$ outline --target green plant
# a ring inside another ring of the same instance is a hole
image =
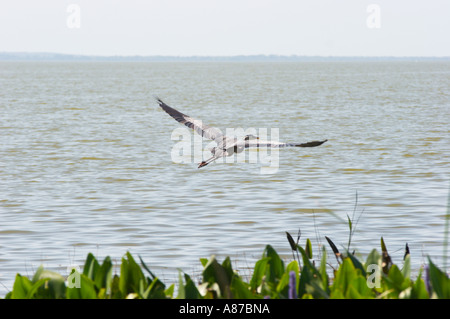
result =
[[[120,272],[113,275],[113,265],[109,256],[100,264],[93,254],[88,254],[81,274],[75,268],[67,278],[55,272],[46,270],[42,267],[38,268],[31,280],[17,273],[12,291],[4,298],[11,299],[38,299],[42,298],[57,299],[63,298],[72,299],[113,299],[117,298],[162,299],[168,298],[191,299],[250,299],[271,298],[275,299],[296,298],[339,298],[354,299],[359,298],[412,299],[433,298],[450,299],[450,278],[429,259],[415,280],[410,277],[410,254],[406,253],[402,267],[395,264],[390,257],[385,242],[381,238],[381,253],[374,249],[369,253],[364,262],[349,252],[341,254],[329,237],[325,237],[338,261],[337,269],[329,268],[325,246],[323,247],[318,264],[313,260],[312,243],[308,238],[304,247],[300,246],[287,232],[289,243],[295,251],[293,260],[286,264],[271,245],[266,246],[260,259],[255,264],[251,278],[248,283],[232,267],[231,259],[227,256],[221,264],[214,255],[210,259],[200,258],[203,268],[201,283],[197,286],[189,275],[179,271],[178,296],[174,297],[175,287],[174,283],[168,287],[155,276],[141,259],[139,265],[128,251],[121,260]]]

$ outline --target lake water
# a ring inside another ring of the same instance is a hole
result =
[[[438,265],[444,265],[445,218],[450,183],[450,62],[400,62],[284,62],[280,63],[200,62],[185,63],[59,62],[0,62],[0,296],[11,289],[15,274],[32,275],[40,264],[66,275],[68,266],[82,266],[88,251],[102,259],[109,254],[117,265],[127,251],[142,258],[156,275],[168,282],[176,281],[178,267],[190,275],[201,272],[200,258],[215,254],[220,260],[229,255],[241,273],[247,275],[267,244],[273,245],[288,263],[293,258],[284,232],[289,231],[295,238],[301,228],[301,244],[310,237],[316,255],[321,244],[326,246],[331,264],[335,261],[323,236],[329,236],[340,249],[347,245],[348,237],[347,213],[352,216],[357,198],[356,219],[362,212],[351,247],[364,256],[373,248],[379,248],[382,235],[394,262],[402,264],[405,244],[409,244],[413,268],[416,273],[429,254]],[[193,117],[219,128],[264,128],[271,132],[278,129],[280,141],[295,142],[328,139],[327,143],[315,148],[288,148],[279,150],[279,167],[273,174],[262,174],[262,162],[214,163],[197,170],[198,162],[173,163],[172,148],[179,142],[171,139],[173,131],[183,127],[159,108],[152,95],[157,95],[168,104]]]

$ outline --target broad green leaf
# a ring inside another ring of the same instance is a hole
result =
[[[341,292],[344,297],[347,293],[347,289],[357,277],[357,272],[352,262],[349,258],[344,258],[344,259],[338,270],[337,270],[335,278],[331,288],[331,294],[334,295],[337,291]]]
[[[222,266],[226,273],[229,280],[231,281],[232,277],[233,279],[234,273],[230,257],[226,257],[224,261],[222,262]]]
[[[40,266],[33,277],[32,284],[43,281],[45,281],[44,285],[40,284],[36,291],[36,297],[39,298],[52,299],[56,299],[65,298],[65,290],[66,290],[64,277],[57,273],[52,271],[47,270]]]
[[[332,289],[330,295],[330,299],[346,299],[344,295],[342,290],[338,289]]]
[[[388,274],[388,278],[390,279],[393,286],[394,287],[398,289],[396,290],[401,290],[401,286],[402,286],[404,280],[404,276],[403,275],[399,269],[397,265],[393,265],[390,269]]]
[[[172,298],[173,298],[174,291],[175,289],[175,285],[173,284],[169,286],[164,292],[167,297]]]
[[[400,270],[397,265],[394,264],[390,267],[389,271],[388,276],[384,278],[385,283],[386,282],[388,289],[392,289],[393,293],[392,297],[398,298],[401,292],[406,289],[410,286],[410,280],[407,278],[405,278]]]
[[[185,287],[182,275],[182,271],[180,269],[179,271],[178,278],[179,276],[178,282],[178,286],[179,286],[178,290],[178,294],[177,299],[184,299],[186,298]]]
[[[46,283],[47,279],[41,279],[36,282],[33,283],[33,285],[30,290],[29,290],[26,298],[28,299],[32,299],[35,298],[36,293],[40,287]]]
[[[269,271],[267,280],[270,282],[275,284],[282,276],[284,272],[284,264],[283,262],[277,253],[273,248],[272,246],[268,245],[267,245],[265,249],[265,256],[270,258],[269,263],[268,261],[269,267]]]
[[[238,276],[234,276],[231,283],[231,291],[234,298],[241,299],[250,299],[261,298],[257,296],[259,295],[254,294],[249,290],[250,286],[242,281],[242,279]]]
[[[359,293],[355,287],[351,286],[349,286],[346,296],[346,299],[365,299],[364,296],[363,296]]]
[[[143,280],[146,284],[144,288],[145,290],[147,286],[147,281],[141,269],[132,256],[128,251],[126,257],[122,258],[122,262],[121,266],[119,286],[121,293],[125,296],[131,293],[138,293],[140,285],[140,281]]]
[[[328,298],[327,288],[323,286],[323,281],[320,273],[312,264],[307,255],[305,251],[302,247],[298,246],[298,249],[302,256],[303,260],[303,266],[301,270],[298,288],[298,295],[301,299],[304,294],[310,294],[317,298]]]
[[[365,265],[364,265],[366,270],[369,265],[376,265],[381,268],[382,259],[381,256],[376,249],[373,249],[369,254],[367,257]]]
[[[67,299],[96,299],[97,297],[97,293],[95,287],[94,281],[92,280],[87,276],[83,273],[84,274],[80,274],[80,288],[75,287],[71,288],[67,288],[66,295],[67,295]]]
[[[165,299],[166,297],[165,285],[156,276],[150,284],[147,289],[149,292],[148,296],[145,298],[152,299]]]
[[[319,270],[322,280],[322,286],[326,289],[328,290],[329,280],[329,279],[327,271],[327,256],[325,246],[322,246],[322,256],[320,266],[320,270]]]
[[[373,290],[369,288],[366,278],[361,275],[358,274],[348,288],[349,288],[347,292],[347,298],[356,299],[363,299],[374,298],[375,294]]]
[[[111,287],[112,275],[113,265],[110,257],[109,256],[104,259],[104,260],[102,264],[95,273],[94,280],[95,285],[99,291],[101,288],[105,288],[108,292],[109,291]],[[92,279],[92,278],[88,276],[88,278]]]
[[[154,299],[165,299],[166,297],[165,289],[165,284],[157,277],[150,270],[144,262],[142,258],[139,256],[141,263],[142,267],[150,274],[151,278],[152,279],[148,278],[148,282],[151,287],[151,289],[149,289],[149,293],[147,297],[145,298]]]
[[[100,266],[97,260],[93,254],[91,253],[89,253],[86,259],[85,264],[83,270],[83,274],[89,278],[93,280],[94,280],[97,271],[100,267]]]
[[[250,281],[251,290],[256,291],[257,289],[262,283],[263,278],[266,272],[267,266],[270,259],[268,256],[257,261],[254,268],[252,277]]]
[[[404,263],[402,270],[402,274],[404,278],[410,278],[410,254],[408,254],[405,256]]]
[[[368,287],[367,282],[365,275],[363,276],[361,268],[355,267],[354,260],[347,256],[343,261],[336,273],[336,276],[331,288],[330,289],[332,298],[336,298],[336,296],[343,296],[347,298],[367,298],[372,296],[371,289]]]
[[[276,292],[284,294],[287,298],[287,291],[289,287],[290,272],[292,271],[295,273],[296,277],[296,284],[295,291],[298,291],[299,279],[299,269],[298,262],[295,260],[288,264],[287,268],[286,269],[276,288]]]
[[[439,299],[450,299],[450,280],[448,276],[437,267],[434,264],[428,256],[429,266],[429,275],[431,283],[432,290],[434,291]]]
[[[41,279],[41,274],[44,270],[43,266],[41,264],[36,271],[31,281],[34,282],[35,282]]]
[[[186,283],[184,285],[182,276],[180,271],[179,276],[179,290],[178,297],[176,298],[183,299],[202,299],[202,297],[197,288],[191,279],[187,274],[184,274],[184,279]]]
[[[310,285],[314,277],[310,268],[309,264],[305,264],[302,268],[300,275],[299,283],[298,288],[298,296],[301,297],[307,293],[307,285]]]
[[[18,274],[17,274],[14,282],[13,287],[11,298],[12,299],[25,299],[28,297],[28,293],[31,289],[33,285],[31,281],[27,278]]]
[[[119,285],[119,289],[122,295],[125,296],[127,295],[130,289],[129,288],[130,284],[129,283],[131,280],[127,278],[131,275],[130,274],[129,266],[127,261],[123,256],[120,269]]]
[[[411,298],[414,299],[429,299],[430,297],[425,284],[424,280],[421,278],[422,274],[422,269],[421,269],[413,285],[412,286]]]
[[[155,278],[151,283],[147,289],[149,291],[149,295],[148,293],[147,298],[152,299],[164,299],[166,298],[165,289],[164,291],[165,285],[162,284],[162,283],[158,278]]]
[[[203,267],[205,267],[208,262],[208,259],[206,258],[200,258],[200,261]]]
[[[360,261],[352,254],[348,252],[347,255],[347,256],[352,262],[355,268],[360,270],[363,276],[365,277],[366,275],[366,269],[365,271],[364,267]]]
[[[111,299],[121,299],[125,297],[127,295],[123,295],[120,289],[120,278],[118,275],[114,275],[114,276],[111,283]]]
[[[212,284],[216,283],[219,285],[221,297],[227,298],[231,298],[231,293],[230,289],[231,279],[229,276],[230,270],[232,274],[232,270],[230,264],[226,263],[227,269],[225,268],[217,262],[216,258],[213,255],[205,267],[203,271],[203,282],[207,282],[212,285]]]
[[[145,289],[144,285],[144,281],[142,280],[141,279],[139,286],[139,294],[138,294],[141,299],[149,299],[150,292],[154,285],[155,281],[154,281]]]
[[[308,284],[306,285],[306,289],[307,295],[310,295],[316,299],[328,299],[330,298],[329,294],[325,291],[321,285],[319,280],[313,280]]]

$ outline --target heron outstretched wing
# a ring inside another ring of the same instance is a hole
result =
[[[159,98],[155,97],[160,107],[174,119],[190,128],[194,129],[199,135],[208,139],[216,141],[218,143],[222,142],[224,137],[222,133],[219,129],[203,124],[201,120],[197,120],[174,109],[166,104]]]
[[[199,164],[199,168],[205,166],[221,157],[227,156],[231,156],[236,153],[240,153],[245,148],[249,148],[253,147],[260,148],[304,147],[315,147],[321,145],[328,140],[318,141],[314,141],[303,143],[284,143],[276,141],[263,141],[258,139],[260,138],[248,134],[243,141],[236,138],[228,137],[224,136],[219,129],[203,124],[201,120],[197,120],[189,116],[178,111],[164,103],[161,99],[155,96],[156,99],[160,107],[174,119],[190,128],[194,129],[201,136],[214,141],[217,143],[217,147],[214,147],[212,151],[213,156]]]
[[[318,141],[314,141],[303,143],[285,143],[273,141],[250,140],[245,141],[245,148],[250,148],[254,147],[261,148],[265,147],[266,148],[272,148],[291,147],[315,147],[320,145],[326,142],[328,140]]]

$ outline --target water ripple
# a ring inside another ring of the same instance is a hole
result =
[[[259,258],[265,245],[272,244],[286,260],[292,257],[284,233],[302,231],[302,239],[311,238],[315,247],[322,243],[325,235],[344,246],[348,241],[347,215],[353,213],[357,192],[358,196],[357,213],[364,211],[353,241],[357,250],[364,254],[377,245],[382,235],[395,259],[401,260],[405,242],[410,245],[414,270],[419,268],[424,252],[442,261],[445,210],[449,188],[450,152],[448,100],[450,67],[448,63],[198,63],[11,63],[0,63],[0,81],[9,90],[0,96],[0,207],[2,222],[0,226],[0,290],[11,286],[16,272],[25,273],[41,264],[61,270],[74,263],[82,265],[87,252],[120,259],[127,250],[139,255],[151,266],[171,278],[178,266],[187,271],[196,266],[200,257],[232,255],[239,265],[251,266],[255,258]],[[279,154],[280,165],[276,174],[260,175],[261,163],[215,163],[197,170],[198,162],[176,164],[171,161],[172,130],[181,126],[156,107],[151,94],[157,94],[186,113],[224,130],[228,127],[278,128],[283,141],[292,142],[328,138],[328,142],[319,148],[282,150]]]

